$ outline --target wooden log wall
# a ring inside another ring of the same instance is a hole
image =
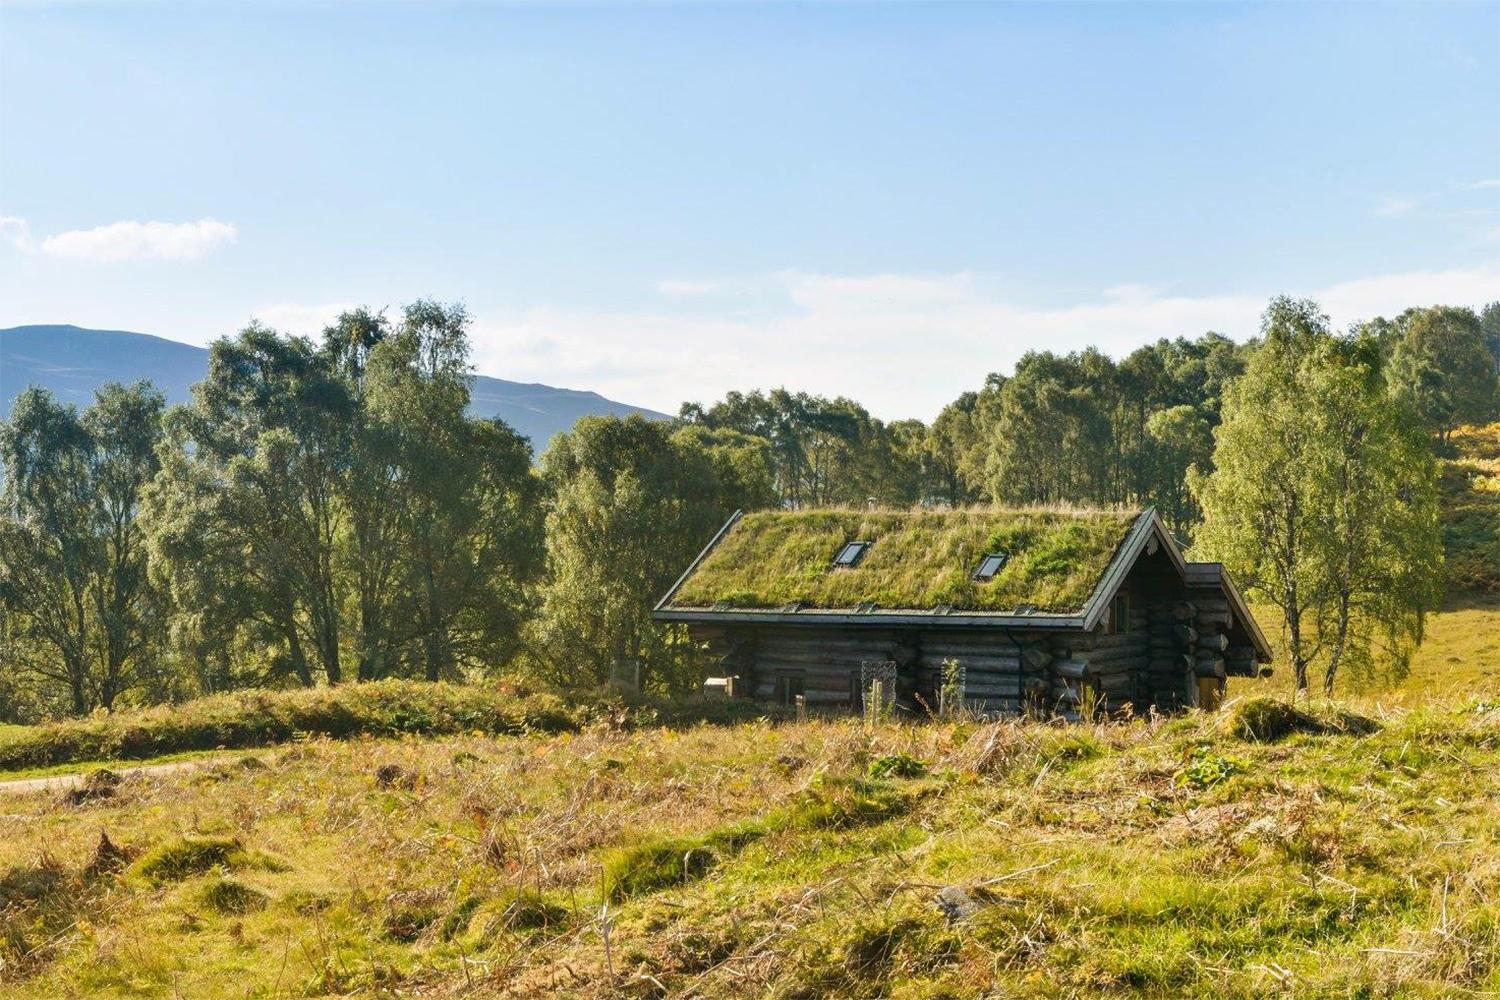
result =
[[[1028,699],[1036,700],[1050,690],[1049,665],[1052,659],[1048,634],[1039,632],[984,630],[934,630],[920,633],[920,657],[917,673],[919,686],[936,707],[935,695],[942,682],[943,662],[955,659],[964,666],[966,707],[972,711],[988,714],[1017,714]]]
[[[749,693],[761,700],[774,700],[777,692],[777,677],[784,675],[800,676],[804,695],[809,706],[851,706],[861,675],[862,664],[867,661],[895,661],[898,666],[897,701],[909,705],[917,692],[915,668],[917,652],[911,637],[893,630],[842,628],[788,628],[762,630],[757,636],[754,677]]]
[[[1146,680],[1152,649],[1149,605],[1139,594],[1131,593],[1129,620],[1113,630],[1102,624],[1092,633],[1059,633],[1051,640],[1055,656],[1049,695],[1052,708],[1071,720],[1078,718],[1078,706],[1084,701],[1084,685],[1091,685],[1096,695],[1096,708],[1103,711],[1118,711],[1129,705],[1139,710],[1150,695]]]

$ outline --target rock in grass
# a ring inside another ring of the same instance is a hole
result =
[[[947,919],[949,923],[957,923],[967,919],[980,911],[982,905],[961,886],[946,886],[936,894],[935,904],[938,909]]]

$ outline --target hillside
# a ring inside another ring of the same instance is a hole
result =
[[[92,330],[66,325],[36,325],[0,329],[0,412],[8,413],[14,398],[32,383],[49,388],[64,401],[86,407],[98,386],[106,382],[150,379],[175,403],[188,400],[190,385],[202,378],[207,366],[207,349],[144,334],[109,330]],[[627,415],[633,413],[664,420],[666,415],[604,398],[597,393],[477,376],[472,387],[470,412],[478,416],[500,418],[532,440],[534,448],[541,451],[553,435],[568,428],[584,415]]]
[[[1451,443],[1455,453],[1452,457],[1440,460],[1439,477],[1447,581],[1455,598],[1478,594],[1500,595],[1500,422],[1483,426],[1461,427],[1452,434]]]

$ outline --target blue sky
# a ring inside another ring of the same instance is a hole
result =
[[[1500,3],[1438,5],[858,5],[8,4],[0,13],[0,325],[51,321],[134,329],[202,344],[257,317],[287,330],[310,332],[345,304],[397,305],[421,294],[467,302],[475,318],[475,363],[485,374],[585,388],[660,409],[772,384],[857,397],[880,416],[931,418],[944,402],[1032,348],[1075,349],[1091,343],[1118,354],[1157,336],[1253,332],[1267,296],[1280,292],[1318,296],[1339,324],[1410,305],[1500,299]]]

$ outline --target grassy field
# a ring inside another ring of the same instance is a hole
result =
[[[1489,681],[1460,698],[1415,709],[1358,701],[1367,723],[1325,706],[1287,737],[1257,741],[1227,732],[1232,714],[1090,727],[1032,723],[888,725],[869,733],[852,721],[632,729],[602,717],[575,733],[301,741],[193,772],[95,786],[96,796],[14,795],[0,814],[0,993],[8,998],[400,996],[759,997],[1456,996],[1500,991],[1500,689]]]

